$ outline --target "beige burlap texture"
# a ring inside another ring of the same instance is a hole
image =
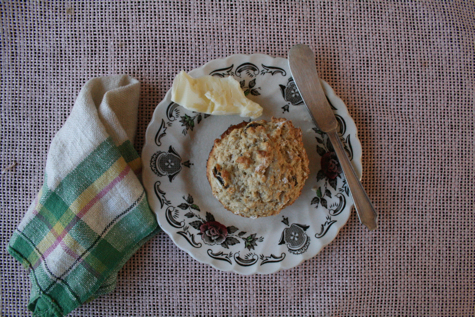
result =
[[[380,214],[380,230],[370,233],[360,225],[354,213],[336,239],[318,255],[295,268],[270,275],[244,276],[222,272],[196,261],[175,246],[165,233],[160,234],[138,251],[120,272],[116,290],[75,310],[71,316],[298,316],[475,316],[474,108],[475,100],[475,5],[473,1],[435,1],[243,1],[153,1],[1,2],[1,169],[1,213],[0,222],[1,316],[26,316],[30,285],[27,272],[6,251],[7,243],[41,185],[48,147],[54,135],[65,121],[83,83],[89,78],[114,74],[128,74],[142,82],[139,118],[135,147],[140,152],[144,142],[144,134],[155,107],[163,98],[177,72],[198,67],[210,60],[238,53],[251,54],[257,52],[283,57],[294,43],[308,43],[316,53],[318,72],[344,101],[356,123],[363,148],[363,183]]]

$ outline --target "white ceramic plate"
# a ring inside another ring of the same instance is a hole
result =
[[[233,55],[224,59],[214,60],[188,73],[194,77],[206,75],[221,76],[232,76],[241,83],[241,87],[249,98],[259,103],[264,109],[263,116],[259,118],[269,120],[272,116],[288,118],[303,131],[303,141],[310,160],[310,176],[305,185],[301,195],[294,204],[282,210],[279,215],[252,220],[235,215],[225,209],[214,197],[206,177],[206,162],[214,141],[230,126],[250,119],[237,116],[210,116],[189,111],[171,101],[170,91],[156,108],[146,133],[146,140],[142,155],[143,165],[143,180],[151,208],[156,213],[159,224],[178,246],[200,262],[207,263],[220,270],[236,272],[240,274],[269,273],[293,267],[314,256],[335,238],[339,230],[348,220],[353,203],[346,183],[327,136],[315,128],[292,79],[286,59],[259,54],[247,55]],[[357,137],[356,127],[341,99],[336,96],[329,85],[322,81],[324,89],[340,124],[340,132],[357,173],[361,176],[361,145]]]

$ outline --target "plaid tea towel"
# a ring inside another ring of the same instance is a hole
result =
[[[84,303],[115,288],[117,273],[138,248],[159,230],[155,217],[148,205],[144,189],[138,178],[141,168],[140,159],[132,144],[135,135],[140,87],[138,80],[123,75],[90,79],[81,90],[69,117],[52,141],[47,158],[43,185],[11,239],[7,250],[30,271],[32,286],[28,308],[39,316],[64,316]]]

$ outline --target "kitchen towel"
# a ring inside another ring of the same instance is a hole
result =
[[[137,112],[140,93],[140,82],[124,74],[90,79],[81,90],[69,117],[53,139],[47,157],[43,185],[11,239],[8,248],[9,253],[29,269],[32,286],[28,308],[37,316],[61,316],[67,314],[82,304],[114,289],[118,272],[129,258],[150,238],[160,230],[147,201],[146,194],[138,176],[141,171],[141,159],[133,146],[137,121]]]

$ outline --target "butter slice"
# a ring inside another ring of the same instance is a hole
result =
[[[239,82],[232,77],[221,78],[208,75],[195,79],[182,70],[174,80],[172,87],[171,100],[189,110],[215,115],[231,115],[238,114],[242,117],[250,117],[254,119],[262,115],[263,108],[258,104],[245,97],[244,93],[241,88]]]

